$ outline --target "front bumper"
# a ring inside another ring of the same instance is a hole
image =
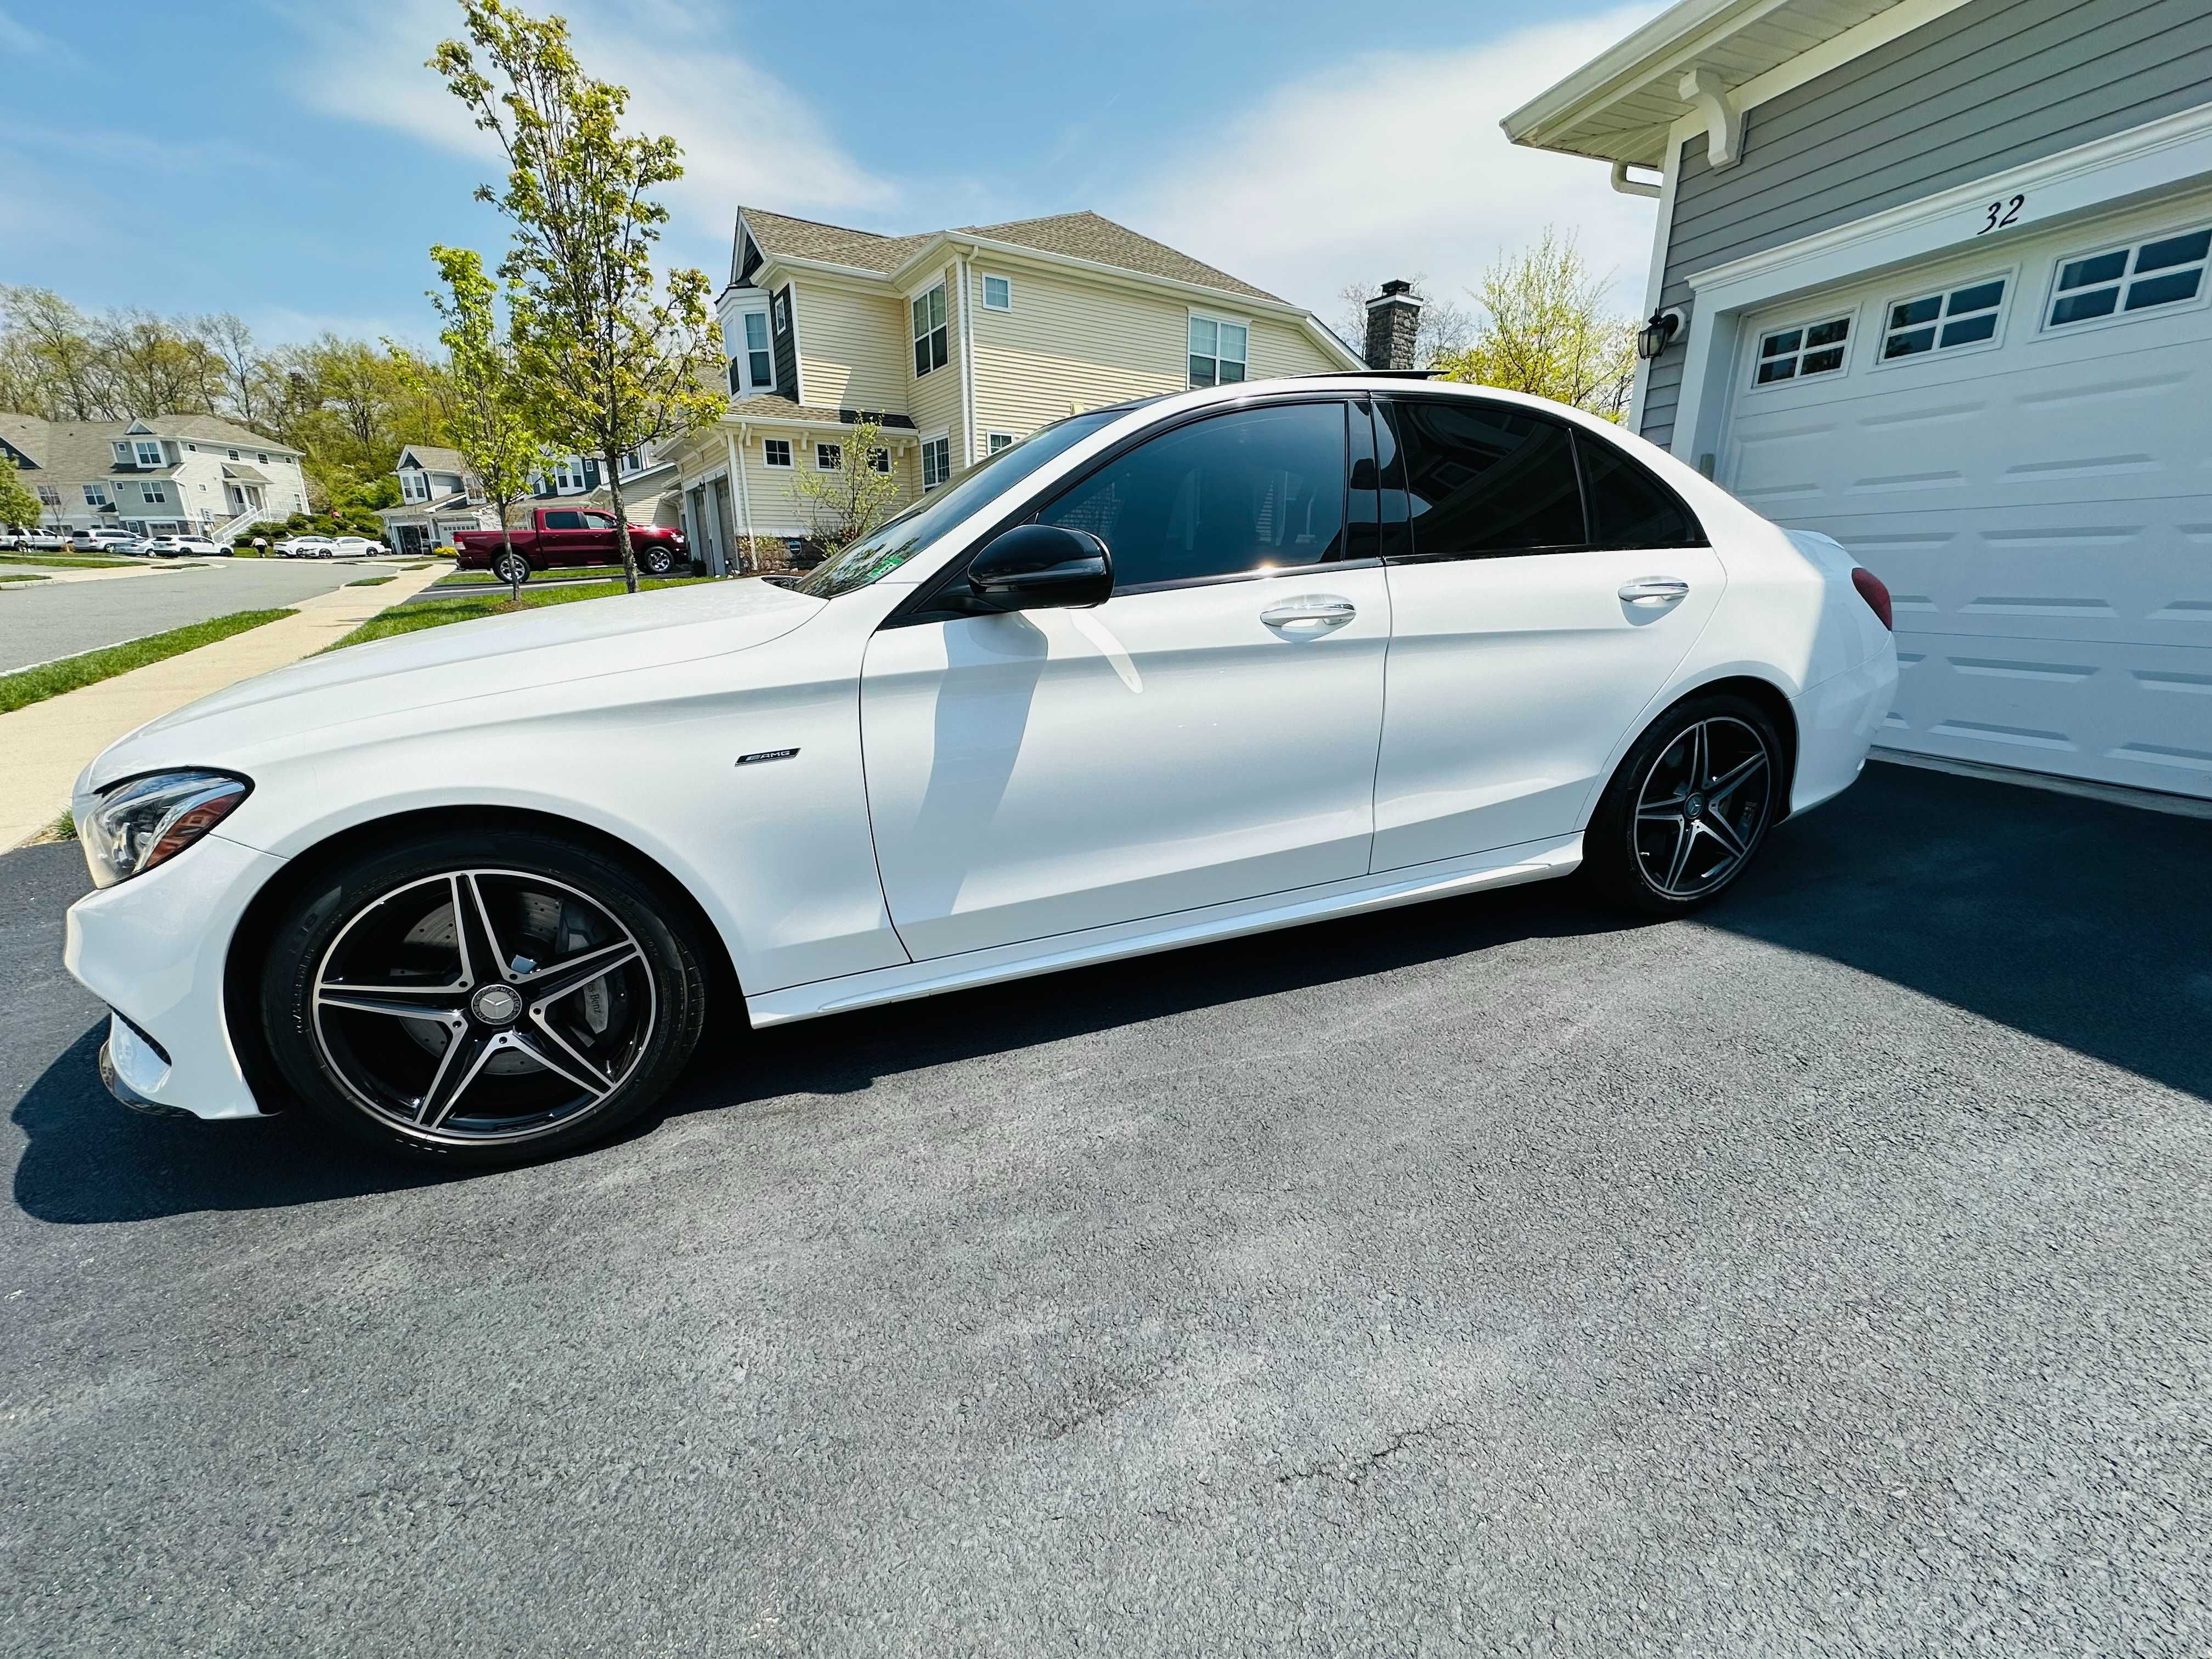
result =
[[[230,1039],[224,1008],[224,972],[229,944],[249,903],[284,861],[211,833],[188,851],[146,873],[82,897],[67,913],[64,963],[69,972],[118,1014],[102,1053],[102,1076],[114,1093],[136,1109],[161,1109],[203,1118],[252,1117],[261,1113]]]

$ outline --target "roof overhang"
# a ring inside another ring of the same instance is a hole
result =
[[[1717,126],[1748,106],[1747,94],[1769,95],[1808,76],[1788,76],[1791,64],[1810,58],[1825,70],[1961,4],[1964,0],[1681,0],[1674,5],[1502,120],[1506,137],[1516,144],[1626,164],[1663,167],[1671,131],[1684,120]]]

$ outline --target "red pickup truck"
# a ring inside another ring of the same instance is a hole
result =
[[[611,513],[572,507],[544,507],[534,511],[532,528],[461,532],[454,536],[459,568],[490,568],[503,580],[525,580],[535,570],[621,563],[621,553],[616,520]],[[637,567],[641,573],[661,576],[690,556],[680,530],[631,525],[630,538]],[[510,571],[504,562],[509,541],[519,570]]]

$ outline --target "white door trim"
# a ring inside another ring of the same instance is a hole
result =
[[[1743,313],[1808,291],[1954,251],[1984,239],[1995,248],[2058,222],[2212,177],[2212,102],[1689,276],[1694,296],[1672,453],[1694,466],[1705,453],[1716,453],[1729,400],[1739,319]],[[2024,198],[2016,217],[1993,232],[1985,225],[1990,204],[2008,204],[2015,195]]]

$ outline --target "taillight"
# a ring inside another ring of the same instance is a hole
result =
[[[1884,583],[1871,572],[1863,568],[1855,567],[1850,573],[1854,586],[1887,629],[1893,630],[1892,595]]]

